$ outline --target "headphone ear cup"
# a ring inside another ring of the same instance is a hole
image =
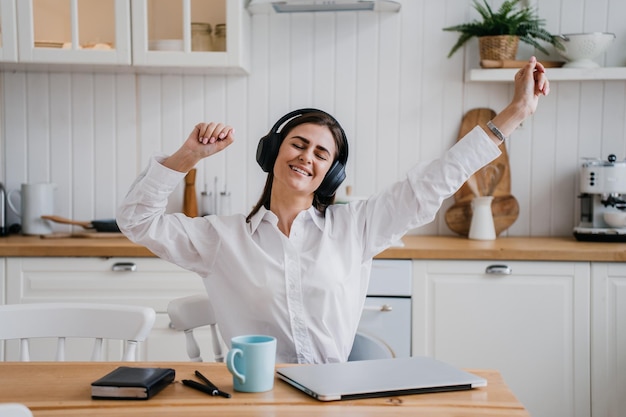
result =
[[[339,161],[335,161],[329,170],[324,179],[316,191],[317,194],[322,197],[329,197],[333,195],[344,180],[346,176],[345,172],[345,168],[344,164]]]
[[[270,172],[272,169],[277,156],[280,142],[280,134],[278,133],[270,132],[269,134],[261,138],[257,146],[256,158],[257,162],[261,167],[264,172]]]

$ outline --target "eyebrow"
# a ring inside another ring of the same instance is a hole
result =
[[[295,134],[292,138],[301,140],[302,141],[306,143],[307,145],[310,144],[310,140],[304,137],[296,135]],[[329,156],[333,154],[326,148],[322,146],[318,145],[315,148],[323,152],[326,152]]]

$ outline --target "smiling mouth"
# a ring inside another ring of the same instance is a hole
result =
[[[311,174],[310,173],[299,168],[295,166],[290,166],[291,170],[306,176],[311,176]]]

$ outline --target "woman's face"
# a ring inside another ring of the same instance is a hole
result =
[[[278,182],[296,192],[311,195],[317,190],[333,163],[336,153],[336,145],[332,134],[328,127],[308,123],[304,123],[293,128],[281,144],[274,167],[274,185]]]

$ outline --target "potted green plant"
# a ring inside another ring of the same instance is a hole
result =
[[[547,55],[547,50],[540,44],[539,40],[555,45],[554,37],[544,27],[545,21],[537,16],[535,10],[529,6],[519,7],[519,0],[505,0],[495,13],[485,0],[481,4],[478,0],[474,0],[472,4],[483,20],[475,20],[471,22],[444,28],[445,31],[453,31],[462,33],[447,56],[450,57],[470,39],[474,37],[479,37],[481,59],[514,60],[517,53],[517,47],[520,40],[533,46]]]

